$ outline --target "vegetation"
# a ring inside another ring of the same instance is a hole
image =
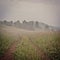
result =
[[[17,27],[23,29],[35,31],[33,30],[51,30],[55,31],[60,30],[58,27],[51,26],[45,23],[37,21],[29,21],[27,22],[26,20],[22,21],[22,23],[18,20],[14,22],[13,21],[9,21],[5,20],[4,21],[0,21],[0,25],[12,26]]]
[[[49,59],[54,60],[60,60],[60,56],[59,58],[60,54],[60,43],[59,45],[60,40],[60,36],[58,34],[54,33],[49,33],[47,34],[40,34],[28,36],[24,36],[25,38],[22,37],[22,40],[20,45],[19,43],[17,49],[16,47],[16,52],[14,53],[15,59],[16,60],[42,60],[41,57],[43,56],[39,55],[39,52],[37,52],[41,50],[47,54],[47,57],[49,57]],[[36,49],[40,48],[40,50],[38,50]],[[36,48],[37,46],[38,48]],[[45,60],[45,59],[44,58],[44,60]]]
[[[0,57],[3,56],[3,55],[11,45],[13,42],[14,41],[13,38],[12,38],[8,35],[5,33],[1,33],[0,31]]]
[[[20,33],[18,33],[19,31],[14,29],[13,27],[11,31],[11,29],[9,30],[6,31],[8,32],[5,32],[6,28],[4,31],[4,28],[2,32],[0,32],[0,57],[6,52],[4,51],[8,51],[7,50],[17,39],[18,43],[16,45],[16,49],[13,54],[14,56],[14,60],[46,60],[45,58],[46,56],[47,60],[51,59],[49,60],[60,60],[60,32],[51,32],[53,31],[45,32],[33,32],[29,33],[31,32],[20,31]],[[19,39],[18,37],[19,35]]]

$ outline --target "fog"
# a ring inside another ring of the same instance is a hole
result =
[[[13,20],[14,21],[18,20],[22,21],[25,20],[30,21],[30,20],[43,22],[48,24],[54,26],[60,27],[60,0],[0,0],[0,20],[10,20],[8,21]],[[1,2],[2,2],[2,3],[1,4]],[[3,7],[3,8],[2,9],[2,7]]]

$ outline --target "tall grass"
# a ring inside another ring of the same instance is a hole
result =
[[[13,38],[9,37],[10,36],[5,34],[7,33],[3,34],[5,33],[0,33],[0,57],[3,56],[3,55],[7,50],[9,48],[13,41]]]
[[[29,41],[27,36],[23,36],[20,44],[19,43],[14,54],[15,58],[15,60],[36,60],[40,59],[40,58],[37,53],[35,47],[34,49],[33,43],[32,45],[30,41]]]
[[[60,60],[60,34],[54,33],[50,33],[46,34],[35,34],[28,36],[23,36],[22,38],[22,42],[19,44],[18,45],[14,54],[15,58],[15,60],[43,60],[41,58],[41,54],[39,57],[39,54],[37,52],[39,51],[36,51],[36,49],[34,45],[34,44],[38,46],[42,51],[43,49],[43,52],[45,52],[49,58],[51,60]],[[31,43],[32,40],[33,43]],[[23,38],[24,37],[26,38]],[[30,40],[31,40],[31,41],[30,42]]]
[[[11,30],[8,31],[7,29],[8,33],[4,33],[6,32],[3,30],[4,32],[0,32],[0,58],[5,52],[6,50],[7,52],[8,47],[9,49],[12,44],[12,42],[13,44],[15,40],[16,42],[16,40],[20,43],[16,44],[16,46],[17,44],[16,49],[14,53],[14,60],[44,60],[42,59],[41,59],[42,55],[41,54],[41,49],[43,53],[44,51],[46,53],[48,58],[51,60],[60,60],[60,32],[48,32],[44,33],[46,32],[41,33],[43,32],[36,33],[38,32],[34,33],[32,32],[31,34],[29,33],[26,34],[26,31],[25,33],[21,32],[21,34],[20,33],[19,31],[19,34],[16,32],[17,30],[14,32],[12,31],[13,29],[10,31]],[[14,36],[15,33],[16,33],[18,34]],[[21,35],[21,36],[19,38],[19,35]],[[10,32],[10,36],[9,34]],[[43,59],[45,60],[47,59]]]

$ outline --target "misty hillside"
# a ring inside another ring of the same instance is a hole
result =
[[[47,24],[41,22],[35,21],[30,21],[28,22],[25,20],[21,23],[19,20],[14,22],[13,21],[9,21],[3,20],[5,21],[0,21],[0,25],[4,25],[17,27],[21,29],[33,30],[34,31],[46,30],[50,30],[54,31],[59,30],[58,28],[51,26],[50,26]]]

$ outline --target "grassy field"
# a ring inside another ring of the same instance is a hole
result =
[[[13,60],[60,60],[60,32],[51,32],[53,31],[40,32],[26,31],[18,29],[19,28],[10,27],[6,26],[8,27],[4,26],[6,27],[1,27],[0,30],[0,57],[4,55],[5,51],[9,50],[7,49],[10,48],[11,44],[12,46],[15,41],[17,42],[16,45],[15,51],[13,53],[14,59],[10,59]]]
[[[12,36],[4,30],[5,29],[0,28],[0,57],[3,56],[3,55],[11,45],[14,41],[14,40],[13,36]]]

